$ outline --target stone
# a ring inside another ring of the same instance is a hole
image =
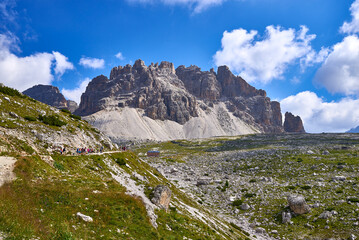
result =
[[[255,229],[255,232],[258,234],[265,234],[266,232],[266,230],[264,229],[265,228],[259,227]]]
[[[93,222],[93,218],[89,216],[83,214],[79,212],[78,211],[76,215],[84,221],[87,222]]]
[[[163,185],[159,185],[155,187],[152,194],[153,194],[153,197],[151,198],[151,202],[157,206],[162,209],[168,210],[172,192],[171,191],[169,188],[169,187]]]
[[[282,212],[282,223],[287,224],[285,223],[290,223],[291,221],[291,213],[287,212]]]
[[[246,204],[248,203],[243,203],[245,204],[240,205],[240,209],[243,210],[249,210],[250,209],[250,205]]]
[[[19,118],[19,117],[16,113],[12,112],[9,112],[9,115],[14,118]]]
[[[290,112],[286,112],[285,115],[284,127],[284,131],[290,133],[305,133],[305,132],[302,120],[301,119],[299,116],[295,116],[291,113]]]
[[[197,181],[196,185],[199,186],[205,185],[209,185],[211,181],[211,178],[199,178]]]
[[[300,195],[291,195],[287,197],[287,199],[290,209],[296,214],[300,214],[298,215],[309,213],[310,211],[310,207],[307,205],[304,197]]]
[[[332,180],[335,181],[345,181],[346,179],[346,177],[344,176],[336,176],[332,177]]]
[[[4,100],[8,101],[9,103],[10,101],[10,99],[8,97],[4,97]]]
[[[331,212],[327,211],[326,211],[322,213],[321,213],[318,218],[321,219],[327,219],[331,217],[332,217],[332,216]]]

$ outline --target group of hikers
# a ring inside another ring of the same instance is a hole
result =
[[[98,150],[97,150],[93,148],[77,148],[76,151],[77,154],[83,154],[98,153],[102,153],[104,149],[104,148],[102,145],[101,148]],[[60,147],[60,154],[65,154],[66,150],[65,146],[64,148]],[[124,146],[121,146],[119,149],[123,151],[129,150],[128,149],[128,147]]]

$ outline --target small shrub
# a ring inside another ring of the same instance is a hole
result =
[[[295,188],[295,186],[288,186],[286,187],[290,190],[294,190]]]
[[[72,114],[70,114],[70,117],[77,120],[81,120],[81,116],[76,115]]]
[[[325,209],[328,211],[332,211],[336,208],[332,207],[329,207]]]
[[[305,185],[306,186],[302,186],[300,187],[304,190],[308,190],[311,189],[311,186]]]
[[[35,152],[35,150],[30,146],[25,143],[21,145],[21,149],[25,151],[26,153],[31,154]]]
[[[297,162],[303,162],[303,159],[302,158],[298,158]]]
[[[354,197],[351,197],[347,199],[348,201],[353,202],[359,202],[359,199]]]
[[[114,161],[119,165],[122,166],[126,165],[126,161],[122,158],[118,158]]]
[[[38,119],[42,122],[48,125],[52,126],[56,126],[60,127],[67,124],[66,122],[60,120],[58,115],[45,116],[39,115]]]
[[[62,112],[70,114],[72,113],[67,109],[61,109]]]
[[[238,200],[234,200],[232,203],[232,207],[233,206],[237,207],[243,204],[243,201],[239,199],[236,199]]]
[[[64,168],[63,164],[60,163],[56,161],[54,163],[54,167],[59,170],[62,171],[66,170],[65,169],[65,166]]]
[[[250,183],[254,183],[258,180],[255,179],[252,179],[248,182]]]
[[[24,119],[28,121],[36,121],[37,119],[35,117],[29,116],[25,116]]]
[[[245,188],[240,190],[242,191],[240,192],[247,192],[249,190]]]
[[[343,190],[341,189],[337,190],[336,189],[336,193],[341,194],[339,193],[343,193]]]
[[[254,193],[246,193],[244,196],[244,197],[249,198],[256,196],[256,194]]]

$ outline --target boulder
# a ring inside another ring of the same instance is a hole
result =
[[[309,213],[310,211],[310,207],[307,205],[304,197],[300,195],[291,195],[287,197],[287,199],[290,209],[296,214],[300,214],[298,215]]]
[[[93,218],[89,216],[83,214],[79,212],[78,211],[76,215],[84,221],[87,222],[93,222]]]
[[[282,223],[287,224],[285,223],[290,223],[291,221],[291,213],[287,212],[282,212]]]
[[[151,198],[151,202],[157,206],[162,209],[168,210],[172,192],[171,191],[169,188],[169,187],[163,185],[159,185],[155,187],[152,194],[153,194],[153,197]]]

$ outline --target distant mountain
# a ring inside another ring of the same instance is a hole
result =
[[[23,93],[28,96],[34,99],[54,107],[61,109],[67,109],[72,112],[76,110],[78,106],[76,102],[70,100],[66,100],[64,96],[60,92],[58,88],[50,85],[36,85],[24,91]]]
[[[279,102],[272,101],[266,95],[266,91],[256,89],[239,76],[234,76],[227,66],[220,66],[216,72],[212,69],[208,71],[203,71],[197,66],[180,66],[175,70],[173,63],[163,62],[146,66],[142,60],[137,60],[133,66],[129,65],[116,67],[111,70],[110,79],[102,75],[94,78],[87,87],[81,98],[81,103],[75,113],[86,117],[89,122],[114,138],[126,138],[163,140],[183,138],[198,138],[225,135],[236,135],[254,133],[283,133],[282,118]]]
[[[349,133],[359,133],[359,126],[358,126],[354,128],[353,128],[346,132]]]

